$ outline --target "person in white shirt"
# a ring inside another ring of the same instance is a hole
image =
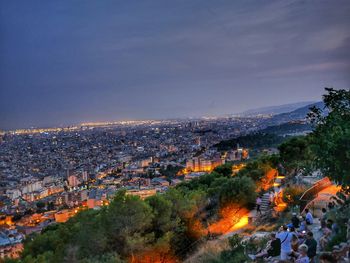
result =
[[[308,255],[307,257],[308,246],[304,244],[303,244],[299,246],[298,250],[299,254],[296,260],[295,259],[295,263],[309,263],[310,261]]]
[[[305,220],[308,225],[312,225],[313,223],[313,217],[310,211],[308,210],[310,209],[305,209],[305,211],[306,215]]]
[[[292,251],[292,248],[291,243],[293,238],[293,234],[288,231],[288,228],[285,224],[282,228],[282,231],[277,234],[277,238],[279,238],[281,242],[281,252],[280,256],[281,260],[287,260],[289,257]]]

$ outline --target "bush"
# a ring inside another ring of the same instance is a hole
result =
[[[230,248],[231,249],[222,251],[217,259],[210,260],[209,262],[214,263],[237,263],[246,262],[249,258],[245,255],[244,251],[245,249],[242,243],[242,238],[238,235],[236,234],[231,237],[230,236],[228,240]]]
[[[300,205],[300,199],[303,194],[307,189],[307,187],[299,185],[292,185],[284,189],[283,194],[283,201],[289,204],[298,205]]]
[[[251,203],[255,203],[256,193],[255,194],[256,186],[254,182],[251,178],[244,176],[242,177],[235,177],[225,183],[222,187],[219,196],[220,204],[223,205],[230,203],[234,203],[246,207]]]

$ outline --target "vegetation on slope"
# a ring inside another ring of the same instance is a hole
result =
[[[280,145],[280,156],[264,157],[247,164],[236,176],[232,177],[228,166],[219,167],[212,173],[189,182],[185,182],[161,195],[155,195],[143,201],[136,197],[127,195],[122,191],[118,192],[115,198],[108,207],[103,207],[100,211],[90,210],[81,212],[66,223],[53,225],[45,229],[43,233],[31,236],[26,239],[24,252],[19,262],[119,262],[127,261],[141,262],[172,262],[176,259],[182,259],[195,248],[196,243],[208,234],[205,230],[207,221],[218,216],[219,208],[228,203],[233,202],[242,207],[249,207],[254,202],[256,185],[264,177],[264,173],[269,167],[275,168],[280,161],[290,173],[300,170],[311,163],[322,170],[325,174],[342,186],[345,191],[349,191],[350,177],[350,96],[349,90],[339,90],[327,89],[328,93],[324,97],[324,102],[329,111],[328,116],[323,116],[319,109],[314,109],[310,115],[315,125],[315,131],[306,137],[294,138]],[[245,258],[241,245],[236,237],[231,240],[231,249],[223,252],[215,262],[236,262],[239,257]],[[233,141],[228,144],[232,148],[237,142],[246,146],[250,139],[253,140],[248,147],[259,147],[260,143],[252,137],[247,136],[239,141]],[[275,138],[261,133],[259,140],[265,138],[276,144]],[[350,205],[344,201],[341,212],[346,214]]]
[[[182,259],[195,248],[197,242],[207,237],[207,222],[210,218],[219,219],[219,209],[230,203],[234,203],[240,207],[247,207],[253,205],[255,198],[255,182],[246,176],[231,177],[227,165],[219,168],[214,172],[188,182],[185,182],[163,194],[158,194],[143,200],[137,197],[126,195],[125,191],[119,191],[109,206],[104,207],[99,211],[94,210],[82,211],[65,223],[52,225],[46,228],[42,233],[28,237],[25,242],[25,247],[20,262],[121,262],[125,261],[142,262],[155,262],[163,260],[167,262],[172,262],[176,259]]]
[[[254,133],[238,137],[233,139],[223,141],[213,146],[215,147],[220,151],[232,150],[232,149],[236,148],[238,144],[245,147],[246,148],[256,149],[265,148],[275,147],[285,140],[285,138],[281,136],[275,135],[277,134],[272,134],[257,132],[258,133]]]

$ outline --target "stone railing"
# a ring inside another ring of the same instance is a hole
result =
[[[332,183],[328,177],[324,177],[324,178],[316,182],[314,185],[304,192],[300,199],[301,203],[300,208],[300,212],[302,213],[306,207],[308,203],[309,202],[315,198],[319,192],[323,190],[329,186],[333,184]]]

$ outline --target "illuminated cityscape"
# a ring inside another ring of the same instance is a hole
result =
[[[350,2],[346,0],[325,1],[275,0],[200,1],[192,0],[112,1],[84,0],[66,1],[11,0],[0,3],[0,263],[251,263],[256,262],[279,263],[350,263]]]

